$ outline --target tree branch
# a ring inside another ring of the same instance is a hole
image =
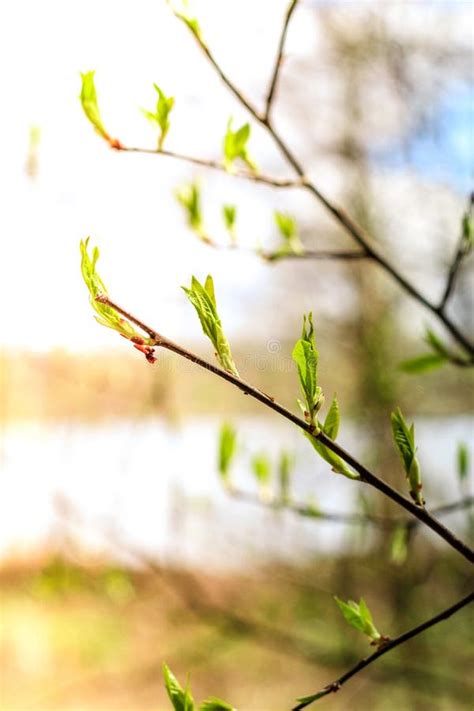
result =
[[[444,312],[446,306],[451,296],[454,289],[456,279],[463,260],[469,253],[471,249],[471,245],[469,241],[466,240],[466,236],[464,232],[464,224],[463,224],[457,248],[449,269],[445,289],[439,304],[438,308],[440,312]],[[474,194],[471,195],[468,210],[465,216],[466,220],[472,218],[472,213],[474,201]]]
[[[301,180],[303,187],[315,197],[374,262],[394,279],[410,296],[421,304],[428,310],[441,322],[452,337],[469,355],[471,364],[474,364],[474,344],[460,330],[439,305],[432,302],[428,299],[409,281],[402,275],[388,259],[378,252],[376,248],[371,245],[371,238],[362,227],[343,209],[324,195],[313,182],[307,178],[303,167],[284,140],[272,125],[268,115],[259,112],[225,73],[207,46],[199,35],[192,33],[199,46],[224,83],[232,93],[247,110],[255,120],[265,127],[273,140]]]
[[[468,560],[474,563],[474,551],[466,544],[459,539],[425,509],[418,506],[370,471],[339,445],[328,437],[321,431],[315,435],[312,427],[289,410],[261,391],[247,383],[237,376],[221,368],[206,361],[197,355],[170,340],[145,324],[104,295],[100,295],[96,299],[101,303],[106,304],[145,332],[153,341],[155,346],[165,348],[211,372],[215,375],[229,382],[245,393],[279,414],[303,430],[316,438],[329,449],[340,457],[359,474],[360,481],[366,483],[379,491],[410,513],[434,531],[450,545]]]
[[[293,708],[293,711],[300,711],[319,699],[329,694],[337,692],[345,683],[379,658],[395,648],[415,637],[444,620],[446,620],[461,609],[474,601],[474,592],[471,593],[453,605],[437,615],[416,627],[415,627],[396,638],[391,640],[371,655],[360,661],[356,665],[333,682],[328,685],[321,691],[302,700],[298,705]]]
[[[288,28],[293,13],[296,8],[298,0],[291,0],[291,1],[287,10],[280,36],[277,54],[266,100],[265,111],[263,117],[264,121],[268,121],[276,88],[278,82],[280,69],[282,64],[284,50]]]

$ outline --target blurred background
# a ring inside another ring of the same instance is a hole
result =
[[[304,312],[314,311],[320,357],[320,381],[328,399],[337,391],[342,413],[341,443],[400,490],[406,485],[391,440],[389,414],[398,404],[415,424],[428,506],[458,501],[472,493],[469,475],[460,478],[456,461],[459,444],[472,448],[472,375],[452,366],[419,376],[401,373],[399,362],[422,352],[425,325],[446,336],[429,315],[372,263],[288,260],[269,264],[254,253],[258,246],[270,251],[280,244],[273,214],[278,208],[295,216],[305,247],[348,250],[355,246],[308,193],[273,188],[163,157],[112,152],[89,125],[79,104],[80,72],[94,70],[104,126],[127,146],[155,148],[156,134],[139,109],[155,106],[154,82],[176,98],[166,148],[198,157],[220,160],[226,123],[231,114],[237,127],[248,119],[163,0],[72,2],[19,0],[0,7],[0,63],[3,89],[0,234],[2,239],[0,413],[0,703],[3,710],[167,710],[160,669],[165,660],[183,681],[189,671],[196,698],[217,695],[248,711],[288,709],[295,697],[318,690],[369,651],[365,640],[345,625],[332,597],[367,599],[380,630],[393,637],[467,594],[467,569],[461,558],[419,529],[406,552],[393,544],[393,531],[303,517],[229,496],[220,485],[217,468],[218,431],[224,419],[236,428],[239,446],[233,474],[240,491],[257,496],[251,461],[262,454],[269,459],[275,481],[282,451],[293,459],[292,498],[322,511],[397,514],[380,497],[331,472],[299,431],[211,375],[163,352],[153,367],[116,335],[94,322],[79,268],[79,241],[88,235],[101,251],[99,270],[113,298],[161,332],[208,359],[213,355],[180,285],[213,274],[220,314],[242,376],[292,409],[299,392],[291,355]],[[275,124],[323,193],[343,204],[372,234],[380,250],[431,299],[441,294],[457,241],[473,178],[473,5],[469,2],[329,2],[302,0],[292,19],[273,115]],[[469,609],[387,657],[323,704],[329,709],[471,709]],[[226,72],[252,101],[263,107],[286,6],[281,0],[196,0],[195,7],[206,41]],[[238,205],[238,250],[210,249],[190,232],[173,191],[193,179],[200,180],[207,229],[217,244],[228,245],[220,209],[225,202]],[[285,178],[293,175],[263,129],[253,124],[250,148],[263,172]],[[463,263],[449,311],[466,333],[472,328],[472,257]],[[465,539],[473,536],[472,512],[462,509],[442,519]]]

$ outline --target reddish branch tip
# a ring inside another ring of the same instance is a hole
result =
[[[107,304],[108,302],[108,297],[104,294],[100,293],[96,295],[95,300],[100,303]]]
[[[108,141],[111,148],[118,150],[122,150],[123,146],[119,140],[119,139],[109,137]]]

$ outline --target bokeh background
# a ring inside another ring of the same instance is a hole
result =
[[[222,421],[234,423],[240,445],[233,475],[241,488],[253,495],[257,489],[249,463],[263,452],[276,468],[283,449],[294,457],[293,497],[323,510],[394,513],[384,501],[329,471],[300,433],[225,384],[168,354],[161,354],[154,366],[93,320],[79,269],[79,241],[88,235],[101,249],[100,271],[113,298],[172,339],[210,359],[213,355],[180,285],[213,273],[222,320],[242,376],[293,409],[299,388],[290,355],[305,311],[314,310],[320,354],[320,381],[328,398],[337,390],[343,417],[340,441],[400,489],[404,479],[390,439],[389,413],[398,403],[415,423],[427,501],[433,506],[468,496],[470,483],[457,477],[456,454],[460,442],[472,447],[472,375],[453,367],[418,376],[401,373],[400,361],[423,351],[422,334],[427,323],[446,336],[423,310],[372,264],[289,260],[268,264],[254,252],[280,244],[272,212],[277,209],[294,214],[307,248],[351,249],[351,241],[306,192],[274,189],[158,156],[112,152],[90,127],[79,104],[80,72],[94,69],[104,124],[127,146],[155,147],[156,135],[139,110],[154,104],[153,81],[176,97],[167,148],[195,156],[219,160],[228,116],[239,125],[248,119],[163,0],[73,2],[18,0],[0,8],[0,68],[3,93],[0,232],[2,240],[0,414],[0,704],[5,711],[167,709],[159,668],[165,660],[183,680],[189,671],[196,698],[218,694],[245,711],[287,710],[295,697],[318,689],[367,652],[367,643],[345,625],[332,598],[366,598],[382,631],[393,636],[447,606],[468,590],[464,562],[423,531],[416,533],[405,561],[392,561],[390,535],[367,527],[310,520],[228,497],[217,475],[217,439]],[[302,0],[291,23],[274,111],[274,122],[323,192],[350,209],[375,238],[379,248],[431,298],[442,292],[473,178],[473,8],[470,2],[324,2]],[[322,705],[332,709],[468,709],[473,702],[467,664],[472,640],[468,610],[389,656]],[[195,0],[196,13],[214,55],[245,94],[260,106],[265,99],[286,4],[277,0]],[[238,250],[213,249],[198,241],[188,228],[173,191],[191,180],[200,179],[206,225],[216,243],[228,246],[220,212],[223,202],[238,205]],[[252,124],[251,150],[265,174],[291,178],[292,172],[261,127]],[[472,257],[464,262],[449,309],[464,330],[472,329]],[[472,536],[472,514],[464,509],[445,519],[462,537]]]

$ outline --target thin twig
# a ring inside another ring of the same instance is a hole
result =
[[[269,117],[276,88],[283,59],[283,55],[289,24],[293,13],[296,8],[298,0],[291,0],[285,16],[280,36],[277,54],[267,96],[264,116],[264,120],[267,121]]]
[[[411,629],[398,637],[391,640],[371,655],[362,660],[336,680],[327,686],[318,693],[307,698],[293,708],[293,711],[300,711],[319,699],[329,694],[337,692],[350,679],[379,658],[398,646],[417,636],[442,621],[447,619],[464,607],[474,601],[474,592],[471,593],[447,609],[418,626]]]
[[[463,260],[469,254],[471,247],[470,243],[466,243],[466,238],[464,232],[464,225],[462,226],[457,248],[449,269],[445,289],[438,307],[440,312],[444,312],[446,306],[453,292],[456,280]],[[474,198],[474,195],[471,195],[468,211],[466,217],[472,214]]]
[[[289,511],[299,516],[310,518],[316,521],[324,521],[345,524],[360,524],[367,523],[382,529],[392,529],[401,525],[409,525],[414,528],[422,522],[418,519],[410,519],[399,517],[390,517],[360,512],[351,512],[347,513],[323,510],[319,509],[315,506],[288,501],[276,498],[265,500],[257,494],[230,486],[227,490],[231,497],[276,511]],[[474,496],[469,496],[448,504],[444,504],[431,509],[431,514],[445,515],[472,507],[474,503]]]
[[[257,122],[264,126],[273,140],[301,180],[304,188],[308,190],[325,208],[357,243],[371,259],[385,271],[413,298],[420,303],[434,315],[444,326],[449,332],[453,338],[470,355],[470,362],[474,365],[474,344],[460,330],[447,314],[436,304],[427,298],[410,282],[398,271],[392,263],[372,246],[369,234],[343,209],[324,195],[310,179],[306,177],[304,168],[272,124],[269,118],[265,113],[261,113],[243,94],[223,70],[208,47],[197,34],[192,33],[199,46],[226,86]]]
[[[321,432],[315,435],[312,426],[292,413],[292,412],[258,389],[245,382],[239,377],[221,368],[206,361],[194,353],[175,343],[145,324],[104,295],[96,297],[99,302],[107,305],[114,309],[125,318],[139,327],[154,341],[154,345],[169,350],[211,372],[215,375],[229,382],[245,393],[274,411],[316,438],[329,449],[343,459],[358,474],[361,481],[375,488],[414,516],[434,531],[453,548],[470,561],[474,563],[474,551],[436,519],[424,508],[418,506],[370,471],[339,445]]]

